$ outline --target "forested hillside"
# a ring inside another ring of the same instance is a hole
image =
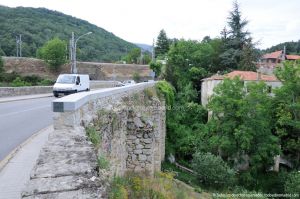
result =
[[[289,54],[299,54],[300,56],[300,40],[297,42],[293,42],[295,41],[281,43],[271,47],[263,51],[267,53],[268,53],[280,50],[283,50],[285,45],[286,49],[286,53]]]
[[[77,59],[84,61],[104,61],[109,62],[118,60],[130,50],[136,46],[119,38],[112,33],[109,32],[86,21],[69,16],[59,12],[53,11],[43,8],[26,8],[22,7],[12,8],[0,6],[0,55],[12,56],[16,56],[16,36],[22,33],[22,56],[27,57],[36,57],[36,50],[45,44],[47,41],[57,37],[68,42],[71,36],[72,30],[77,37],[90,31],[94,33],[83,38],[78,41],[78,50]]]

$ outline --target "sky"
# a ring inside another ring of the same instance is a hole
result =
[[[219,37],[221,31],[227,23],[227,18],[232,7],[233,0],[0,0],[0,5],[11,7],[23,6],[24,7],[42,7],[57,11],[85,20],[102,28],[129,42],[135,43],[152,44],[154,39],[156,39],[161,29],[165,30],[169,38],[201,40],[208,35],[212,38]],[[238,0],[243,18],[249,21],[246,28],[257,43],[257,47],[264,49],[283,42],[290,41],[298,41],[300,38],[300,0]]]

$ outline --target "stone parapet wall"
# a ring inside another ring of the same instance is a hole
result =
[[[65,129],[91,126],[95,128],[101,137],[101,143],[97,152],[98,156],[103,155],[107,157],[111,163],[111,172],[122,176],[126,171],[144,171],[152,175],[156,170],[160,170],[161,161],[164,159],[165,133],[165,101],[158,97],[153,83],[144,83],[139,85],[135,85],[130,88],[114,88],[102,93],[101,97],[94,97],[101,93],[99,90],[93,95],[88,96],[94,100],[85,101],[83,95],[78,102],[83,105],[77,108],[77,105],[65,101],[64,108],[64,112],[56,113],[54,120],[54,129]],[[63,103],[59,98],[55,103]],[[72,111],[73,108],[77,110]]]
[[[51,86],[29,86],[25,87],[0,87],[0,97],[18,96],[25,95],[42,94],[48,93],[52,93],[53,87]]]

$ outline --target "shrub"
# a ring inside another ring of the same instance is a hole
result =
[[[52,80],[44,79],[42,81],[38,82],[38,85],[45,86],[53,85],[54,83]]]
[[[219,187],[231,186],[234,184],[235,178],[235,172],[218,156],[216,156],[210,153],[204,153],[198,152],[193,155],[192,166],[192,167],[197,174],[198,180],[204,184],[210,185],[213,186],[215,185]]]
[[[141,80],[140,74],[137,72],[136,71],[133,75],[133,77],[132,77],[135,82],[140,82]]]
[[[2,80],[4,82],[9,82],[7,83],[14,81],[17,77],[21,77],[18,73],[14,72],[10,73],[3,73]]]
[[[285,192],[291,194],[299,194],[300,192],[300,172],[298,172],[294,171],[296,172],[291,172],[288,176],[288,177],[285,183]],[[299,198],[299,195],[298,196]]]
[[[25,76],[21,78],[23,81],[30,83],[33,85],[37,85],[38,83],[38,82],[42,81],[42,78],[36,75],[32,75],[28,76]]]
[[[15,87],[30,86],[31,86],[31,84],[20,79],[22,78],[18,77],[11,83],[11,86]]]
[[[166,100],[166,104],[169,106],[172,106],[174,104],[175,98],[175,90],[173,86],[169,83],[166,81],[159,81],[156,85],[157,90],[160,91],[157,93],[162,93],[164,96]]]

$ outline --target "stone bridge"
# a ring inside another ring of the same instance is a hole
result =
[[[81,198],[108,198],[106,190],[109,184],[109,180],[116,175],[122,176],[128,172],[141,172],[149,175],[153,175],[155,171],[159,171],[161,167],[161,162],[164,158],[165,140],[165,102],[163,97],[156,91],[154,82],[149,82],[123,87],[106,89],[75,94],[53,101],[52,106],[55,113],[54,120],[54,132],[50,135],[47,143],[42,150],[32,173],[31,178],[22,194],[22,198],[30,199],[33,198]]]

